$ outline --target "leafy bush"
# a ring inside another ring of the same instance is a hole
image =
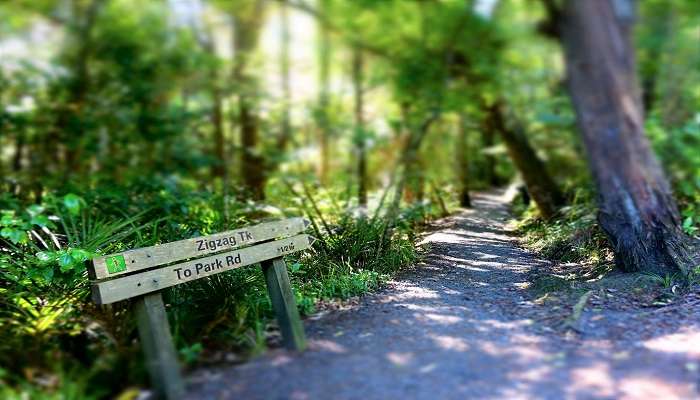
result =
[[[646,128],[654,146],[671,178],[678,200],[683,220],[682,225],[685,232],[690,235],[697,235],[700,228],[700,151],[700,112],[680,127],[672,129],[664,128],[659,120],[653,117],[648,119]]]

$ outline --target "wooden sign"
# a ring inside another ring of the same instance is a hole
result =
[[[260,242],[278,238],[291,236],[304,231],[310,223],[302,218],[291,218],[284,220],[260,224],[253,226],[196,238],[182,240],[149,247],[130,250],[124,252],[95,258],[93,262],[92,279],[103,279],[126,274],[160,265],[182,260],[225,251]]]
[[[304,231],[310,223],[302,218],[291,218],[202,237],[178,241],[95,258],[88,269],[92,282],[93,300],[99,304],[107,304],[135,297],[134,307],[140,339],[152,383],[157,397],[176,400],[185,396],[185,388],[177,360],[177,352],[172,341],[167,315],[161,293],[162,289],[245,266],[260,263],[265,277],[268,293],[279,324],[285,346],[292,350],[302,351],[305,346],[305,335],[284,261],[283,256],[309,248],[315,239],[305,234],[296,234]],[[255,243],[260,243],[254,246],[244,247]]]
[[[255,264],[265,260],[281,257],[291,253],[309,248],[315,239],[309,235],[303,234],[289,238],[265,243],[242,249],[184,262],[136,274],[95,283],[93,285],[93,300],[99,304],[107,304],[144,294],[223,272],[240,267]]]

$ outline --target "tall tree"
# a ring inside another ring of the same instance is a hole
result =
[[[260,149],[258,105],[259,90],[257,78],[253,72],[252,59],[257,46],[263,19],[264,0],[246,0],[237,2],[233,11],[234,23],[234,58],[233,78],[238,91],[238,122],[240,127],[241,145],[241,161],[242,181],[245,188],[254,199],[260,200],[265,198],[266,165]]]
[[[559,207],[564,204],[564,198],[556,183],[546,169],[544,162],[539,158],[527,139],[523,126],[517,121],[507,121],[503,104],[499,102],[486,107],[486,118],[490,121],[487,125],[492,127],[495,131],[499,133],[507,149],[510,158],[522,176],[528,191],[543,218],[548,219],[555,215]]]
[[[330,143],[331,129],[329,117],[330,66],[331,56],[331,47],[329,29],[327,25],[321,19],[317,19],[318,41],[319,87],[319,96],[316,116],[319,134],[320,154],[319,177],[322,184],[327,184],[328,180],[330,151]],[[325,14],[329,6],[329,0],[319,0],[319,11]]]
[[[291,118],[290,114],[291,100],[290,73],[290,58],[289,54],[290,38],[290,30],[287,0],[280,0],[280,18],[281,22],[280,27],[280,68],[282,99],[282,110],[280,132],[278,139],[278,150],[283,152],[291,137]]]
[[[669,184],[652,151],[644,131],[643,106],[635,72],[636,66],[631,36],[635,13],[633,0],[602,0],[586,1],[568,0],[562,12],[559,27],[565,51],[569,91],[576,111],[579,127],[589,160],[589,165],[597,185],[599,209],[599,222],[614,247],[618,264],[627,271],[652,271],[663,274],[678,271],[688,272],[691,265],[688,242],[681,229],[679,215]]]
[[[464,112],[459,113],[457,132],[457,148],[455,153],[456,157],[456,162],[458,170],[459,184],[459,198],[460,206],[465,207],[471,207],[471,199],[469,194],[470,182],[470,167],[469,158],[468,137],[468,133],[466,117]]]
[[[354,139],[357,157],[358,204],[361,206],[367,206],[367,168],[364,111],[363,74],[364,60],[363,53],[360,48],[354,47],[352,55],[352,77],[354,92],[354,99],[355,130]]]

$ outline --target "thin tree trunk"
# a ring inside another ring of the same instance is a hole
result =
[[[211,169],[211,173],[212,177],[217,177],[223,179],[222,183],[224,187],[228,184],[225,179],[228,169],[226,145],[223,122],[223,108],[221,91],[218,86],[216,70],[211,73],[212,86],[211,91],[212,103],[211,118],[214,140],[214,153],[216,160]]]
[[[284,151],[291,137],[291,118],[290,113],[291,99],[290,76],[290,64],[289,53],[290,33],[288,13],[287,0],[281,0],[280,9],[281,26],[280,33],[280,52],[281,86],[283,98],[282,101],[282,111],[280,131],[280,135],[278,139],[278,143],[277,150],[281,152]]]
[[[319,60],[319,85],[320,89],[319,93],[317,121],[318,121],[320,149],[320,156],[319,175],[321,183],[326,186],[328,182],[330,151],[330,125],[328,112],[329,100],[330,67],[331,55],[330,38],[328,26],[320,20],[318,20],[319,40],[318,50]],[[325,13],[328,5],[328,0],[320,0],[319,5],[321,12]]]
[[[68,177],[76,173],[80,174],[83,169],[81,158],[85,141],[85,134],[83,116],[86,99],[90,85],[90,76],[88,68],[88,63],[92,47],[92,33],[99,11],[106,0],[93,0],[86,8],[81,7],[82,2],[74,1],[73,6],[73,13],[79,25],[74,35],[79,44],[78,52],[74,61],[73,77],[69,86],[69,108],[60,114],[58,124],[63,135],[65,146],[65,156],[64,177]]]
[[[681,230],[679,214],[668,182],[651,149],[644,132],[643,108],[635,73],[635,59],[630,36],[634,17],[634,7],[632,1],[618,0],[575,1],[569,0],[566,4],[561,28],[567,68],[569,90],[576,112],[580,130],[589,160],[589,164],[598,189],[599,221],[614,247],[618,265],[628,271],[651,271],[662,274],[680,271],[687,273],[691,264],[687,239]]]
[[[12,167],[13,172],[16,176],[21,172],[22,168],[22,162],[26,140],[26,130],[20,127],[20,129],[16,132],[15,145],[15,152],[13,156]]]
[[[471,199],[469,193],[470,182],[468,136],[468,131],[466,128],[466,119],[464,113],[460,113],[458,122],[457,137],[456,162],[458,170],[459,184],[459,194],[460,206],[467,208],[471,208]]]
[[[364,116],[363,79],[363,59],[362,50],[356,47],[353,51],[352,70],[352,77],[354,92],[355,105],[354,109],[355,115],[355,142],[357,157],[358,204],[361,206],[367,206],[367,182],[366,171],[367,167]]]
[[[516,124],[509,126],[506,122],[502,104],[497,103],[488,107],[487,113],[493,127],[501,136],[507,148],[508,153],[515,166],[521,174],[529,192],[534,200],[542,217],[548,220],[555,215],[559,207],[564,204],[564,198],[556,184],[547,171],[544,164],[539,158],[529,143],[522,128]]]
[[[495,157],[491,154],[484,154],[484,159],[483,176],[485,181],[491,186],[495,187],[500,184],[500,180],[499,180],[495,170]],[[491,119],[487,117],[483,119],[482,126],[482,149],[488,149],[494,146],[495,130],[491,123]]]

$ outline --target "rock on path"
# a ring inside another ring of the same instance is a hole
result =
[[[508,214],[502,191],[476,195],[474,209],[441,221],[439,229],[425,237],[431,249],[423,263],[402,274],[382,291],[362,298],[358,307],[305,320],[310,349],[298,355],[277,348],[243,365],[196,371],[189,379],[189,399],[455,399],[606,399],[619,398],[642,399],[699,399],[700,326],[681,324],[672,331],[653,337],[635,337],[635,324],[645,323],[636,318],[626,327],[631,334],[616,339],[597,336],[570,338],[537,322],[537,313],[547,313],[532,306],[525,288],[529,273],[551,264],[518,247],[505,225]]]

